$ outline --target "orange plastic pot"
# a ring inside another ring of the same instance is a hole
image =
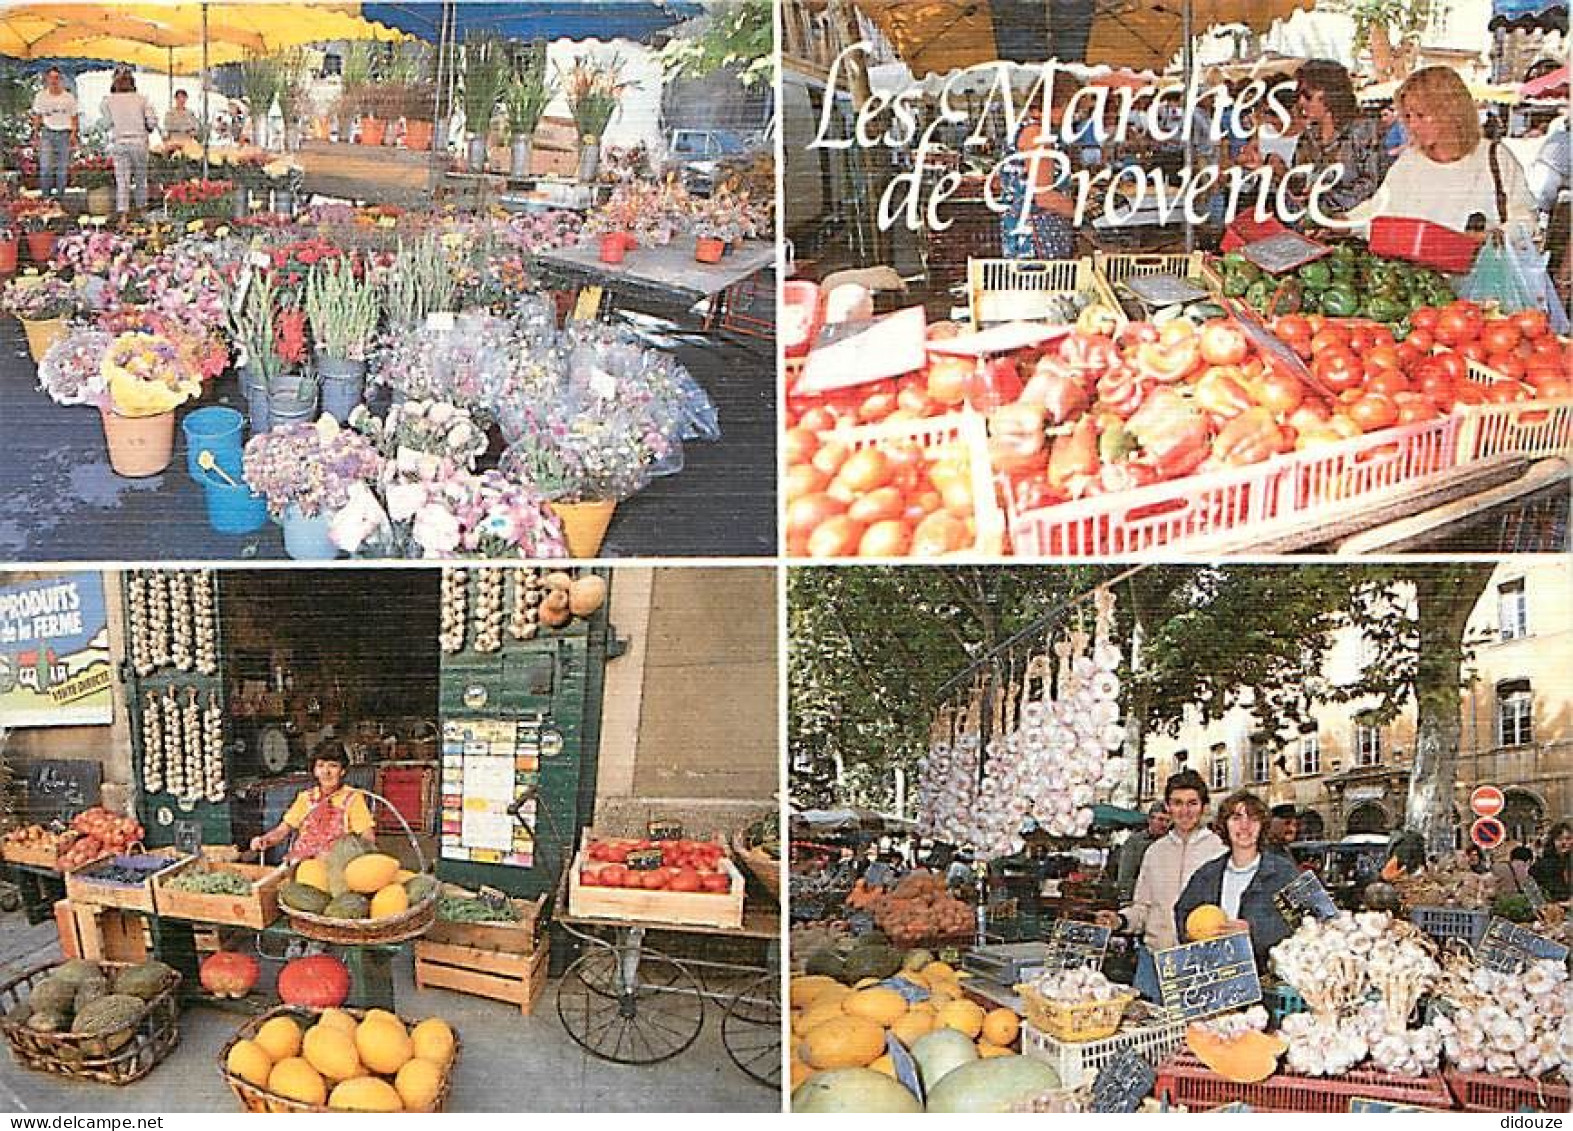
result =
[[[35,363],[40,363],[50,347],[66,335],[68,331],[68,323],[65,317],[39,320],[21,319],[28,344],[30,354]]]
[[[13,239],[0,240],[0,275],[7,275],[12,274],[17,270],[19,247],[19,240]]]
[[[604,233],[600,238],[599,249],[599,258],[602,263],[611,264],[618,264],[623,262],[627,248],[627,244],[623,232]]]
[[[406,120],[404,143],[406,149],[413,151],[430,151],[434,133],[434,126],[431,121],[415,120]]]
[[[360,144],[370,146],[381,146],[384,142],[387,126],[387,121],[371,117],[363,117],[360,122]]]
[[[118,475],[130,478],[140,478],[159,474],[170,465],[173,447],[175,428],[175,413],[171,411],[145,417],[124,417],[110,409],[102,409],[101,415],[111,466]]]
[[[722,257],[725,245],[723,241],[717,238],[707,237],[696,238],[695,255],[696,261],[709,264],[718,263]]]

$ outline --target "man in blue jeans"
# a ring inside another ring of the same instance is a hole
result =
[[[31,110],[35,149],[39,164],[39,189],[43,194],[59,199],[63,197],[67,184],[71,152],[78,142],[79,113],[76,99],[63,85],[61,73],[58,68],[51,67],[44,74],[44,86],[35,96]]]

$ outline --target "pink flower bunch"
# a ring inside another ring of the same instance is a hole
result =
[[[316,422],[287,425],[251,438],[243,453],[243,474],[256,492],[267,499],[270,512],[280,516],[292,503],[307,517],[336,512],[348,503],[353,485],[374,483],[381,469],[382,459],[362,435],[338,427],[329,416]]]

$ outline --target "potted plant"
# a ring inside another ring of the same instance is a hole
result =
[[[373,344],[381,314],[381,299],[376,285],[344,257],[334,257],[314,264],[306,281],[305,307],[316,349],[316,366],[324,411],[344,424],[363,396],[367,354]]]
[[[573,118],[581,147],[578,178],[582,183],[595,181],[598,166],[600,142],[625,93],[638,84],[621,79],[625,61],[620,54],[616,54],[603,64],[587,57],[577,58],[564,75],[561,85]]]
[[[382,461],[368,441],[357,433],[341,428],[332,417],[324,416],[314,422],[295,422],[252,437],[243,451],[243,475],[249,486],[266,500],[269,512],[282,522],[286,552],[295,560],[329,560],[339,555],[330,526],[335,515],[378,478]]]
[[[456,291],[454,278],[441,244],[435,235],[429,234],[410,246],[401,243],[392,263],[385,274],[382,295],[390,332],[396,335],[416,331],[426,323],[431,314],[453,312]]]
[[[50,346],[67,332],[67,319],[80,311],[80,297],[74,287],[57,276],[29,274],[11,280],[0,295],[0,306],[22,322],[34,362],[41,361]]]
[[[407,150],[425,152],[431,149],[434,135],[433,115],[436,86],[432,71],[432,54],[427,44],[412,40],[397,45],[390,61],[388,80],[385,85],[404,122],[403,144]]]
[[[241,371],[243,391],[248,401],[253,435],[264,433],[274,426],[312,419],[316,414],[318,389],[315,377],[306,364],[306,316],[291,288],[280,288],[275,271],[264,269],[252,274],[248,287],[231,289],[227,312],[231,337],[244,353]]]
[[[366,145],[382,145],[387,124],[376,116],[376,101],[373,87],[377,45],[368,41],[353,41],[348,44],[342,58],[342,90],[339,102],[340,134],[341,140],[348,140],[351,123],[359,116],[359,143]]]
[[[471,171],[483,171],[485,167],[487,142],[494,114],[508,80],[508,61],[504,42],[496,35],[484,34],[467,38],[464,47],[464,77],[462,95],[466,131],[469,135],[467,163]]]
[[[73,181],[86,191],[86,212],[93,216],[109,216],[114,210],[114,172],[112,159],[104,155],[92,154],[80,158],[73,163],[71,175]]]
[[[279,64],[274,58],[260,53],[249,52],[239,65],[239,80],[250,123],[252,144],[267,149],[269,142],[269,119],[273,105],[280,91],[281,79]]]
[[[545,72],[545,44],[536,44],[519,62],[503,97],[511,138],[510,174],[515,177],[527,177],[530,173],[533,137],[546,108],[558,91]]]
[[[39,198],[28,198],[18,201],[13,207],[13,216],[21,229],[32,261],[40,268],[48,266],[58,236],[56,225],[65,213],[51,200]]]
[[[91,404],[102,408],[107,402],[107,381],[103,369],[103,360],[115,336],[112,332],[89,326],[78,326],[71,329],[48,348],[38,365],[39,386],[57,404],[68,406]]]
[[[194,178],[171,185],[164,191],[163,198],[167,214],[172,222],[183,225],[199,220],[227,220],[236,210],[243,191],[232,181]]]
[[[172,453],[176,407],[202,394],[200,364],[186,339],[132,330],[115,336],[103,356],[102,370],[107,386],[107,401],[100,410],[111,466],[117,474],[134,479],[158,474],[168,467]]]
[[[10,210],[0,209],[0,276],[8,276],[14,274],[17,268],[18,254],[21,236],[20,228],[13,218]]]

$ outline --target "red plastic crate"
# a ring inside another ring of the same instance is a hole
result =
[[[1545,1112],[1567,1112],[1573,1109],[1573,1090],[1567,1080],[1555,1074],[1537,1079],[1495,1076],[1481,1073],[1467,1073],[1449,1069],[1444,1072],[1444,1078],[1458,1107],[1469,1112],[1512,1112],[1526,1110]]]
[[[1387,216],[1374,219],[1370,224],[1369,249],[1373,254],[1410,260],[1447,273],[1464,273],[1469,271],[1481,246],[1480,238],[1423,219]]]
[[[412,830],[418,833],[430,833],[434,821],[434,807],[435,773],[432,767],[416,766],[379,766],[377,792],[391,803]],[[402,833],[403,827],[396,816],[384,806],[377,806],[375,810],[376,827],[379,832]]]
[[[1318,1078],[1282,1071],[1260,1083],[1236,1083],[1219,1076],[1187,1051],[1183,1051],[1157,1068],[1156,1096],[1172,1105],[1182,1104],[1193,1110],[1204,1110],[1230,1103],[1246,1103],[1255,1111],[1291,1113],[1320,1113],[1347,1112],[1350,1099],[1364,1098],[1443,1111],[1453,1110],[1453,1097],[1441,1073],[1411,1078],[1363,1069],[1353,1069],[1338,1077]]]

